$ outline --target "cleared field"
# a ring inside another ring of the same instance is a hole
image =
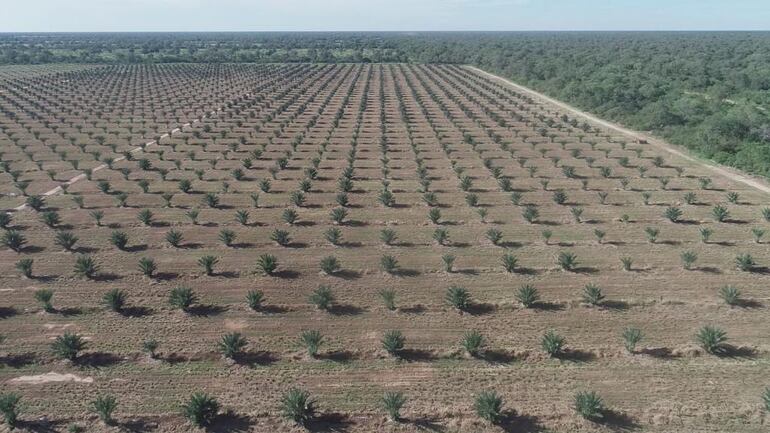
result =
[[[284,431],[294,429],[280,417],[280,397],[295,386],[315,397],[319,415],[309,428],[324,431],[561,431],[758,432],[766,429],[761,397],[768,384],[770,252],[763,237],[770,218],[767,195],[690,162],[590,124],[463,67],[443,65],[115,65],[0,79],[1,206],[9,213],[0,258],[0,323],[3,387],[21,394],[29,428],[65,431],[72,422],[96,430],[103,428],[88,406],[98,394],[118,397],[115,431],[189,431],[178,407],[195,391],[207,391],[231,412],[211,426],[218,431]],[[474,413],[474,396],[493,389],[504,398],[506,414],[499,426],[488,425]],[[584,421],[572,409],[576,391],[597,391],[607,408],[601,421]],[[73,362],[57,360],[49,346],[65,331],[84,337],[87,346]],[[404,392],[403,423],[388,422],[379,402],[386,391]],[[694,337],[705,324],[723,329],[729,338],[710,355]],[[241,354],[225,361],[218,348],[223,335],[234,332],[248,340]],[[169,303],[173,288],[190,288],[198,297],[185,312]],[[312,329],[325,337],[316,356],[309,356],[299,336]],[[460,343],[474,329],[484,337],[485,347],[470,356]],[[381,341],[393,329],[402,332],[405,346],[388,354]],[[567,340],[551,357],[541,343],[549,329]],[[121,312],[110,311],[103,298],[115,288],[127,297]],[[645,335],[630,354],[621,333],[631,326]],[[52,307],[46,313],[35,292],[53,289]],[[521,287],[534,287],[539,299],[524,307]],[[144,341],[158,340],[156,360],[142,352]],[[261,305],[253,310],[246,300],[250,290],[263,294]],[[325,306],[319,286],[329,287],[333,298]],[[22,277],[25,259],[33,259],[28,277]],[[387,308],[384,292],[394,296],[393,309]]]

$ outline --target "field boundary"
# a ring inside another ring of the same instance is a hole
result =
[[[663,150],[691,162],[697,163],[718,174],[766,193],[770,194],[770,186],[764,181],[733,169],[723,166],[692,156],[688,152],[677,149],[674,145],[652,135],[629,129],[619,124],[605,120],[559,100],[553,98],[507,79],[470,65],[464,65],[465,68],[526,93],[536,98],[577,115],[591,122],[631,137],[637,140],[642,140]]]

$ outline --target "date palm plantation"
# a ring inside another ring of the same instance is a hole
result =
[[[257,14],[250,2],[194,1],[162,13],[160,2],[78,2],[83,30],[95,20],[107,28],[132,30],[133,12],[145,10],[143,28],[188,27],[205,5],[207,23],[234,31],[218,33],[14,33],[18,10],[45,1],[4,4],[0,50],[0,415],[5,426],[20,431],[282,432],[286,431],[405,432],[765,432],[770,409],[769,211],[770,34],[759,32],[361,32],[249,33],[221,20],[238,10],[256,25],[284,26],[273,14],[283,6],[266,2]],[[290,8],[298,23],[311,14],[316,28],[329,28],[332,18],[375,23],[397,10],[401,26],[411,26],[424,8],[436,29],[462,11],[465,28],[495,10],[489,20],[570,23],[570,17],[602,19],[607,29],[644,17],[650,3],[573,1],[545,10],[542,2],[392,2],[380,13],[379,2],[342,2],[329,10],[298,0]],[[687,8],[686,20],[694,25],[704,9],[726,25],[733,22],[718,1]],[[749,0],[732,10],[751,9],[756,22],[767,22],[768,5]],[[32,15],[43,25],[72,8],[37,7]],[[662,10],[673,20],[686,2],[668,2]],[[120,14],[96,13],[120,6]]]

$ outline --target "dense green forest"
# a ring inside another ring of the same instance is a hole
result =
[[[471,64],[501,75],[604,117],[636,129],[652,131],[674,143],[686,146],[705,158],[770,178],[770,80],[770,33],[758,32],[606,32],[537,33],[183,33],[71,34],[0,34],[0,64],[67,63],[210,62],[434,62]]]

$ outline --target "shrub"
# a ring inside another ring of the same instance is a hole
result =
[[[393,256],[389,255],[383,255],[380,260],[381,267],[386,273],[393,274],[398,268],[398,263],[397,259]]]
[[[465,333],[461,341],[461,345],[466,351],[469,355],[474,357],[478,356],[480,351],[484,344],[484,340],[482,335],[477,331],[473,330]]]
[[[470,294],[465,288],[457,286],[450,286],[447,290],[445,297],[447,303],[456,309],[460,311],[465,311],[469,308],[470,304]]]
[[[26,243],[26,239],[24,235],[18,231],[12,230],[7,230],[3,235],[2,241],[5,246],[15,252],[20,253]]]
[[[66,251],[71,251],[79,239],[71,232],[67,231],[58,231],[55,236],[54,241],[55,245],[62,247]]]
[[[485,391],[476,396],[474,404],[474,409],[477,415],[484,420],[492,424],[498,424],[502,419],[503,415],[502,411],[503,403],[502,397],[494,391]]]
[[[636,346],[643,338],[643,334],[641,330],[637,328],[633,328],[629,327],[624,329],[622,333],[622,338],[624,342],[624,346],[629,353],[634,353]]]
[[[575,394],[574,401],[574,409],[582,418],[589,420],[594,420],[601,419],[603,416],[604,407],[602,399],[594,392],[581,391]]]
[[[593,284],[587,284],[584,288],[582,298],[583,302],[587,304],[595,306],[600,304],[605,297],[599,287]]]
[[[566,343],[565,338],[559,335],[553,330],[548,330],[543,336],[541,340],[541,347],[546,353],[552,357],[555,357],[561,354],[563,348]]]
[[[138,266],[143,275],[151,278],[157,269],[157,264],[150,258],[144,257],[139,260]]]
[[[707,353],[714,354],[721,354],[725,349],[724,344],[727,340],[727,335],[725,331],[719,328],[710,326],[707,325],[701,328],[696,334],[695,339]]]
[[[58,336],[51,345],[51,349],[54,355],[60,359],[72,361],[76,360],[79,352],[86,348],[86,343],[84,339],[78,335],[67,331],[62,335]]]
[[[182,413],[192,424],[198,427],[205,427],[212,423],[219,411],[220,406],[216,399],[213,397],[201,392],[195,392],[190,398],[182,407]]]
[[[396,240],[397,239],[397,235],[395,231],[391,229],[387,228],[381,230],[380,235],[380,239],[384,244],[389,246],[393,244]]]
[[[103,396],[98,396],[95,400],[91,402],[91,411],[97,414],[103,423],[109,425],[113,423],[112,415],[118,404],[117,400],[114,396],[108,395]]]
[[[394,290],[390,289],[381,289],[379,294],[383,301],[387,309],[391,311],[396,311],[396,304],[395,302],[396,298],[396,294]]]
[[[126,248],[129,240],[128,236],[125,232],[119,231],[112,231],[110,237],[110,242],[118,249],[124,251]]]
[[[690,250],[686,250],[681,253],[680,256],[684,270],[690,270],[693,264],[697,261],[698,255],[694,251]]]
[[[193,291],[193,290],[187,287],[176,287],[171,290],[169,297],[169,304],[173,307],[180,309],[185,312],[198,300],[197,296]]]
[[[39,289],[34,292],[34,296],[35,300],[41,304],[41,306],[45,312],[50,313],[55,312],[52,302],[53,297],[54,293],[52,289]]]
[[[430,221],[434,224],[439,224],[440,222],[441,217],[441,213],[440,209],[433,207],[435,208],[431,208],[428,212],[428,217]]]
[[[520,286],[514,298],[526,308],[529,308],[535,305],[539,300],[539,295],[537,289],[533,286],[529,285],[525,285],[521,287]]]
[[[165,238],[166,242],[173,247],[179,247],[183,239],[183,234],[180,232],[173,229],[166,233]]]
[[[32,270],[34,261],[32,258],[22,258],[15,264],[15,268],[20,271],[25,278],[32,278],[33,274]]]
[[[487,239],[495,246],[499,245],[503,237],[503,235],[501,231],[493,228],[491,228],[487,230],[486,235]]]
[[[729,210],[725,207],[721,205],[717,205],[712,208],[712,214],[714,218],[717,222],[725,222],[729,218],[730,214]]]
[[[214,273],[214,266],[220,261],[217,257],[209,255],[205,255],[198,259],[198,265],[204,269],[204,274],[211,277]]]
[[[675,207],[671,206],[673,207],[668,207],[664,212],[664,217],[668,219],[670,221],[675,223],[679,222],[682,216],[682,211],[677,207]]]
[[[444,245],[448,242],[449,236],[448,230],[444,228],[437,228],[433,233],[433,238],[438,244],[443,246]]]
[[[749,272],[753,270],[756,265],[755,261],[751,255],[747,253],[741,254],[736,257],[735,262],[739,270]]]
[[[311,421],[315,413],[315,402],[310,396],[308,392],[296,388],[292,388],[285,394],[281,397],[281,412],[283,417],[301,426],[304,426]]]
[[[443,255],[442,256],[442,261],[444,265],[444,268],[446,272],[452,272],[454,263],[456,258],[454,255],[450,254],[445,254]]]
[[[274,274],[277,269],[278,265],[278,259],[274,255],[268,254],[263,254],[258,257],[256,264],[257,271],[262,274],[268,276]]]
[[[264,300],[264,295],[262,291],[256,290],[251,290],[247,292],[246,299],[248,305],[251,310],[257,311],[261,308]]]
[[[514,272],[518,263],[518,260],[516,256],[512,254],[504,254],[501,259],[502,264],[505,270],[510,273]]]
[[[106,306],[111,310],[115,312],[120,312],[123,308],[126,302],[127,295],[119,289],[115,288],[106,292],[103,297],[103,301]]]
[[[557,257],[557,263],[559,267],[563,270],[568,271],[574,271],[577,267],[578,264],[577,257],[574,253],[568,252],[560,252]]]
[[[339,261],[336,257],[332,256],[325,256],[320,261],[320,268],[326,275],[331,275],[341,270],[341,265]]]
[[[732,286],[724,286],[719,289],[719,296],[729,305],[734,306],[740,304],[740,297],[741,293],[736,287]]]
[[[305,347],[307,351],[309,356],[313,357],[317,356],[319,349],[323,342],[323,336],[319,331],[315,330],[309,330],[301,332],[300,339],[301,344]]]
[[[397,423],[400,419],[400,411],[406,402],[406,398],[402,393],[398,392],[386,392],[382,398],[381,403],[390,420]]]
[[[86,255],[82,255],[77,257],[76,262],[74,268],[74,273],[78,276],[90,279],[93,279],[96,275],[99,269],[99,267],[95,260],[91,257]]]
[[[390,355],[395,356],[404,348],[405,338],[401,332],[397,330],[386,331],[381,341],[383,347]]]
[[[234,359],[240,355],[249,342],[238,332],[231,332],[233,333],[228,333],[222,336],[218,345],[218,349],[226,359]]]

